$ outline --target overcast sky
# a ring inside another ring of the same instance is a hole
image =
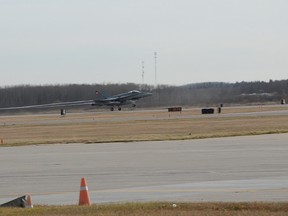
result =
[[[288,0],[282,0],[104,0],[0,0],[0,86],[27,84],[112,83],[142,83],[142,61],[144,61],[144,82],[148,84],[155,84],[155,62],[154,53],[157,52],[157,84],[166,84],[179,85],[191,83],[214,81],[234,82],[241,81],[264,81],[284,79],[288,79]]]

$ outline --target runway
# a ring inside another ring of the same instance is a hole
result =
[[[168,113],[165,109],[157,110],[133,110],[117,112],[104,111],[98,112],[68,113],[66,117],[54,113],[44,114],[6,115],[0,115],[0,126],[30,125],[63,125],[68,124],[91,123],[109,123],[114,122],[137,121],[153,121],[177,119],[204,119],[223,118],[244,117],[287,116],[288,114],[288,109],[286,105],[276,105],[272,106],[267,105],[263,106],[247,106],[231,107],[225,108],[221,114],[216,113],[202,116],[200,108],[192,108],[186,109],[181,112]]]
[[[92,203],[103,203],[145,201],[190,201],[195,202],[218,201],[288,201],[288,147],[287,143],[288,134],[269,135],[223,138],[180,141],[140,142],[100,144],[66,144],[14,147],[2,147],[0,155],[0,204],[27,193],[32,194],[33,204],[56,205],[77,204],[79,193],[81,177],[86,177]]]

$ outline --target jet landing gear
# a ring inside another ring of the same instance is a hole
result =
[[[114,111],[114,107],[110,107],[110,111]],[[121,111],[123,109],[120,107],[118,107],[118,111]]]

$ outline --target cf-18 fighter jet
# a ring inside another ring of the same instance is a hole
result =
[[[138,91],[140,90],[133,90],[128,92],[127,92],[108,97],[104,95],[97,91],[96,90],[96,95],[97,97],[93,100],[74,101],[70,102],[63,102],[47,104],[35,105],[16,107],[14,107],[0,108],[0,112],[2,110],[15,110],[19,109],[40,108],[51,108],[58,107],[77,106],[83,105],[102,106],[109,106],[111,111],[113,111],[116,106],[120,112],[121,108],[122,105],[127,105],[131,104],[133,108],[134,107],[136,106],[135,102],[139,99],[153,95],[151,94],[153,93]]]
[[[138,90],[134,90],[127,92],[112,96],[113,97],[106,97],[102,94],[98,93],[100,92],[96,91],[96,95],[98,95],[100,94],[100,98],[98,99],[93,100],[92,106],[101,106],[103,105],[110,106],[110,110],[113,111],[114,109],[114,107],[118,107],[118,109],[120,112],[122,104],[123,105],[127,105],[132,104],[132,108],[136,106],[135,101],[142,98],[147,97],[152,95],[152,93],[146,92],[142,92]]]

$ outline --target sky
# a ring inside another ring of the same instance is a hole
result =
[[[288,79],[288,12],[288,0],[127,0],[0,0],[0,87],[15,85],[93,84],[126,83],[178,85],[203,82],[224,82],[263,81]],[[155,51],[158,55],[155,62]]]

